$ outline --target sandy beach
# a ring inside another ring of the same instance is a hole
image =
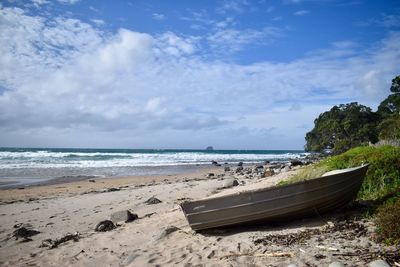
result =
[[[286,266],[293,264],[300,266],[327,266],[333,262],[338,261],[348,266],[365,266],[369,262],[383,255],[389,255],[391,248],[380,245],[373,241],[374,225],[371,220],[359,216],[359,207],[352,206],[333,214],[272,225],[245,226],[227,229],[210,230],[197,233],[191,230],[179,206],[183,200],[211,197],[217,194],[227,194],[242,190],[249,190],[273,185],[295,173],[297,169],[287,170],[269,177],[261,177],[251,165],[244,174],[224,170],[224,166],[200,170],[196,172],[176,175],[145,177],[128,177],[90,180],[76,182],[19,189],[2,190],[0,196],[0,266]],[[127,210],[138,215],[138,219],[128,223],[119,222],[116,228],[107,232],[97,232],[93,230],[99,222],[110,218],[113,213]],[[12,236],[14,231],[23,226],[40,232],[26,239]],[[220,189],[231,178],[237,179],[239,185],[231,188]],[[48,244],[69,236],[71,240],[66,239],[54,248],[49,248]],[[154,197],[162,202],[155,204],[145,203],[150,197]]]

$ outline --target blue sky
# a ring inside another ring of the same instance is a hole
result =
[[[25,1],[12,0],[0,3],[0,146],[144,148],[203,148],[209,145],[222,149],[303,149],[305,132],[312,129],[315,117],[335,105],[355,101],[374,108],[389,94],[390,80],[400,73],[400,5],[398,1],[287,0],[266,1],[227,0],[221,1],[132,1],[39,0]]]

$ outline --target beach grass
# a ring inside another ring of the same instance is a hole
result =
[[[369,167],[365,178],[361,188],[358,194],[358,199],[369,200],[375,200],[398,191],[400,190],[400,148],[389,146],[384,146],[377,148],[369,146],[362,146],[351,149],[344,153],[339,155],[330,157],[310,166],[307,166],[301,170],[295,175],[280,184],[287,184],[319,177],[324,173],[332,170],[341,169],[359,166],[368,163]]]

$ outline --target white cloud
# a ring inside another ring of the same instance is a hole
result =
[[[281,21],[283,18],[280,16],[276,17],[274,17],[270,20],[275,21]]]
[[[42,5],[49,4],[53,3],[51,2],[53,1],[45,0],[31,0],[34,6],[38,7]],[[56,0],[56,2],[63,4],[71,5],[75,4],[81,0]]]
[[[166,19],[166,16],[163,14],[157,13],[153,13],[152,15],[153,19],[161,21]]]
[[[298,4],[302,2],[302,0],[283,0],[283,3],[288,4]]]
[[[381,22],[383,26],[390,28],[391,27],[400,27],[400,15],[396,14],[392,14],[390,15],[384,15]]]
[[[206,10],[198,10],[194,11],[188,10],[189,15],[187,16],[181,16],[180,19],[185,21],[194,22],[197,24],[208,25],[213,25],[217,22],[215,20],[210,18],[210,16]]]
[[[215,23],[215,26],[218,28],[225,28],[229,26],[234,26],[236,24],[233,18],[231,17],[227,17],[227,18],[221,21]]]
[[[50,3],[48,0],[32,0],[32,3],[36,6],[38,6]]]
[[[219,13],[223,14],[232,12],[239,13],[243,13],[245,10],[249,5],[249,3],[245,0],[225,0],[220,7],[218,7],[216,11]]]
[[[165,32],[167,33],[162,34],[157,37],[158,42],[157,43],[158,48],[164,53],[172,56],[176,56],[189,55],[195,52],[196,48],[196,46],[197,38],[193,37],[190,37],[186,38],[180,37],[174,33],[170,32]]]
[[[75,4],[81,0],[57,0],[59,3],[72,5]]]
[[[253,44],[251,45],[263,43],[266,44],[270,43],[274,40],[279,36],[281,31],[277,28],[273,27],[266,27],[261,30],[248,29],[240,30],[232,28],[219,29],[207,36],[207,41],[214,51],[225,53],[233,53],[242,50],[246,45]]]
[[[356,22],[355,25],[361,27],[367,27],[373,25],[375,25],[387,28],[396,28],[400,27],[400,13],[398,10],[394,10],[394,13],[390,14],[380,14],[380,16],[379,17],[371,18],[367,20],[363,20],[359,21]]]
[[[20,145],[23,139],[33,145],[46,145],[46,138],[55,146],[70,145],[81,146],[193,147],[195,143],[204,146],[211,143],[232,148],[301,148],[305,132],[311,129],[313,118],[333,105],[357,100],[369,105],[379,103],[389,92],[389,83],[396,73],[400,59],[400,33],[393,33],[380,43],[362,53],[356,51],[356,44],[346,41],[336,42],[329,48],[286,63],[262,62],[245,65],[205,59],[196,37],[184,36],[169,32],[155,36],[123,29],[113,34],[107,34],[81,21],[59,17],[49,20],[36,16],[29,16],[20,9],[3,7],[0,11],[0,86],[6,90],[0,92],[0,145]],[[220,36],[226,43],[237,39],[239,48],[244,44],[258,40],[260,33],[248,31],[248,36],[223,28],[230,37]],[[220,49],[225,45],[215,37],[215,48]],[[273,143],[263,146],[265,139]]]
[[[308,10],[300,10],[293,13],[293,14],[297,16],[302,16],[310,13],[310,11]]]
[[[90,20],[98,26],[103,26],[105,24],[104,20],[98,19],[92,19]]]

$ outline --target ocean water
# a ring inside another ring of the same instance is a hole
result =
[[[248,164],[260,163],[266,161],[286,161],[297,158],[301,158],[307,155],[304,151],[292,150],[177,150],[170,149],[164,150],[140,149],[95,149],[33,148],[0,148],[0,187],[6,187],[45,182],[52,180],[58,180],[63,181],[85,179],[89,177],[130,176],[147,175],[158,175],[179,173],[209,166],[213,160],[223,164],[227,163],[232,165],[241,162]]]

